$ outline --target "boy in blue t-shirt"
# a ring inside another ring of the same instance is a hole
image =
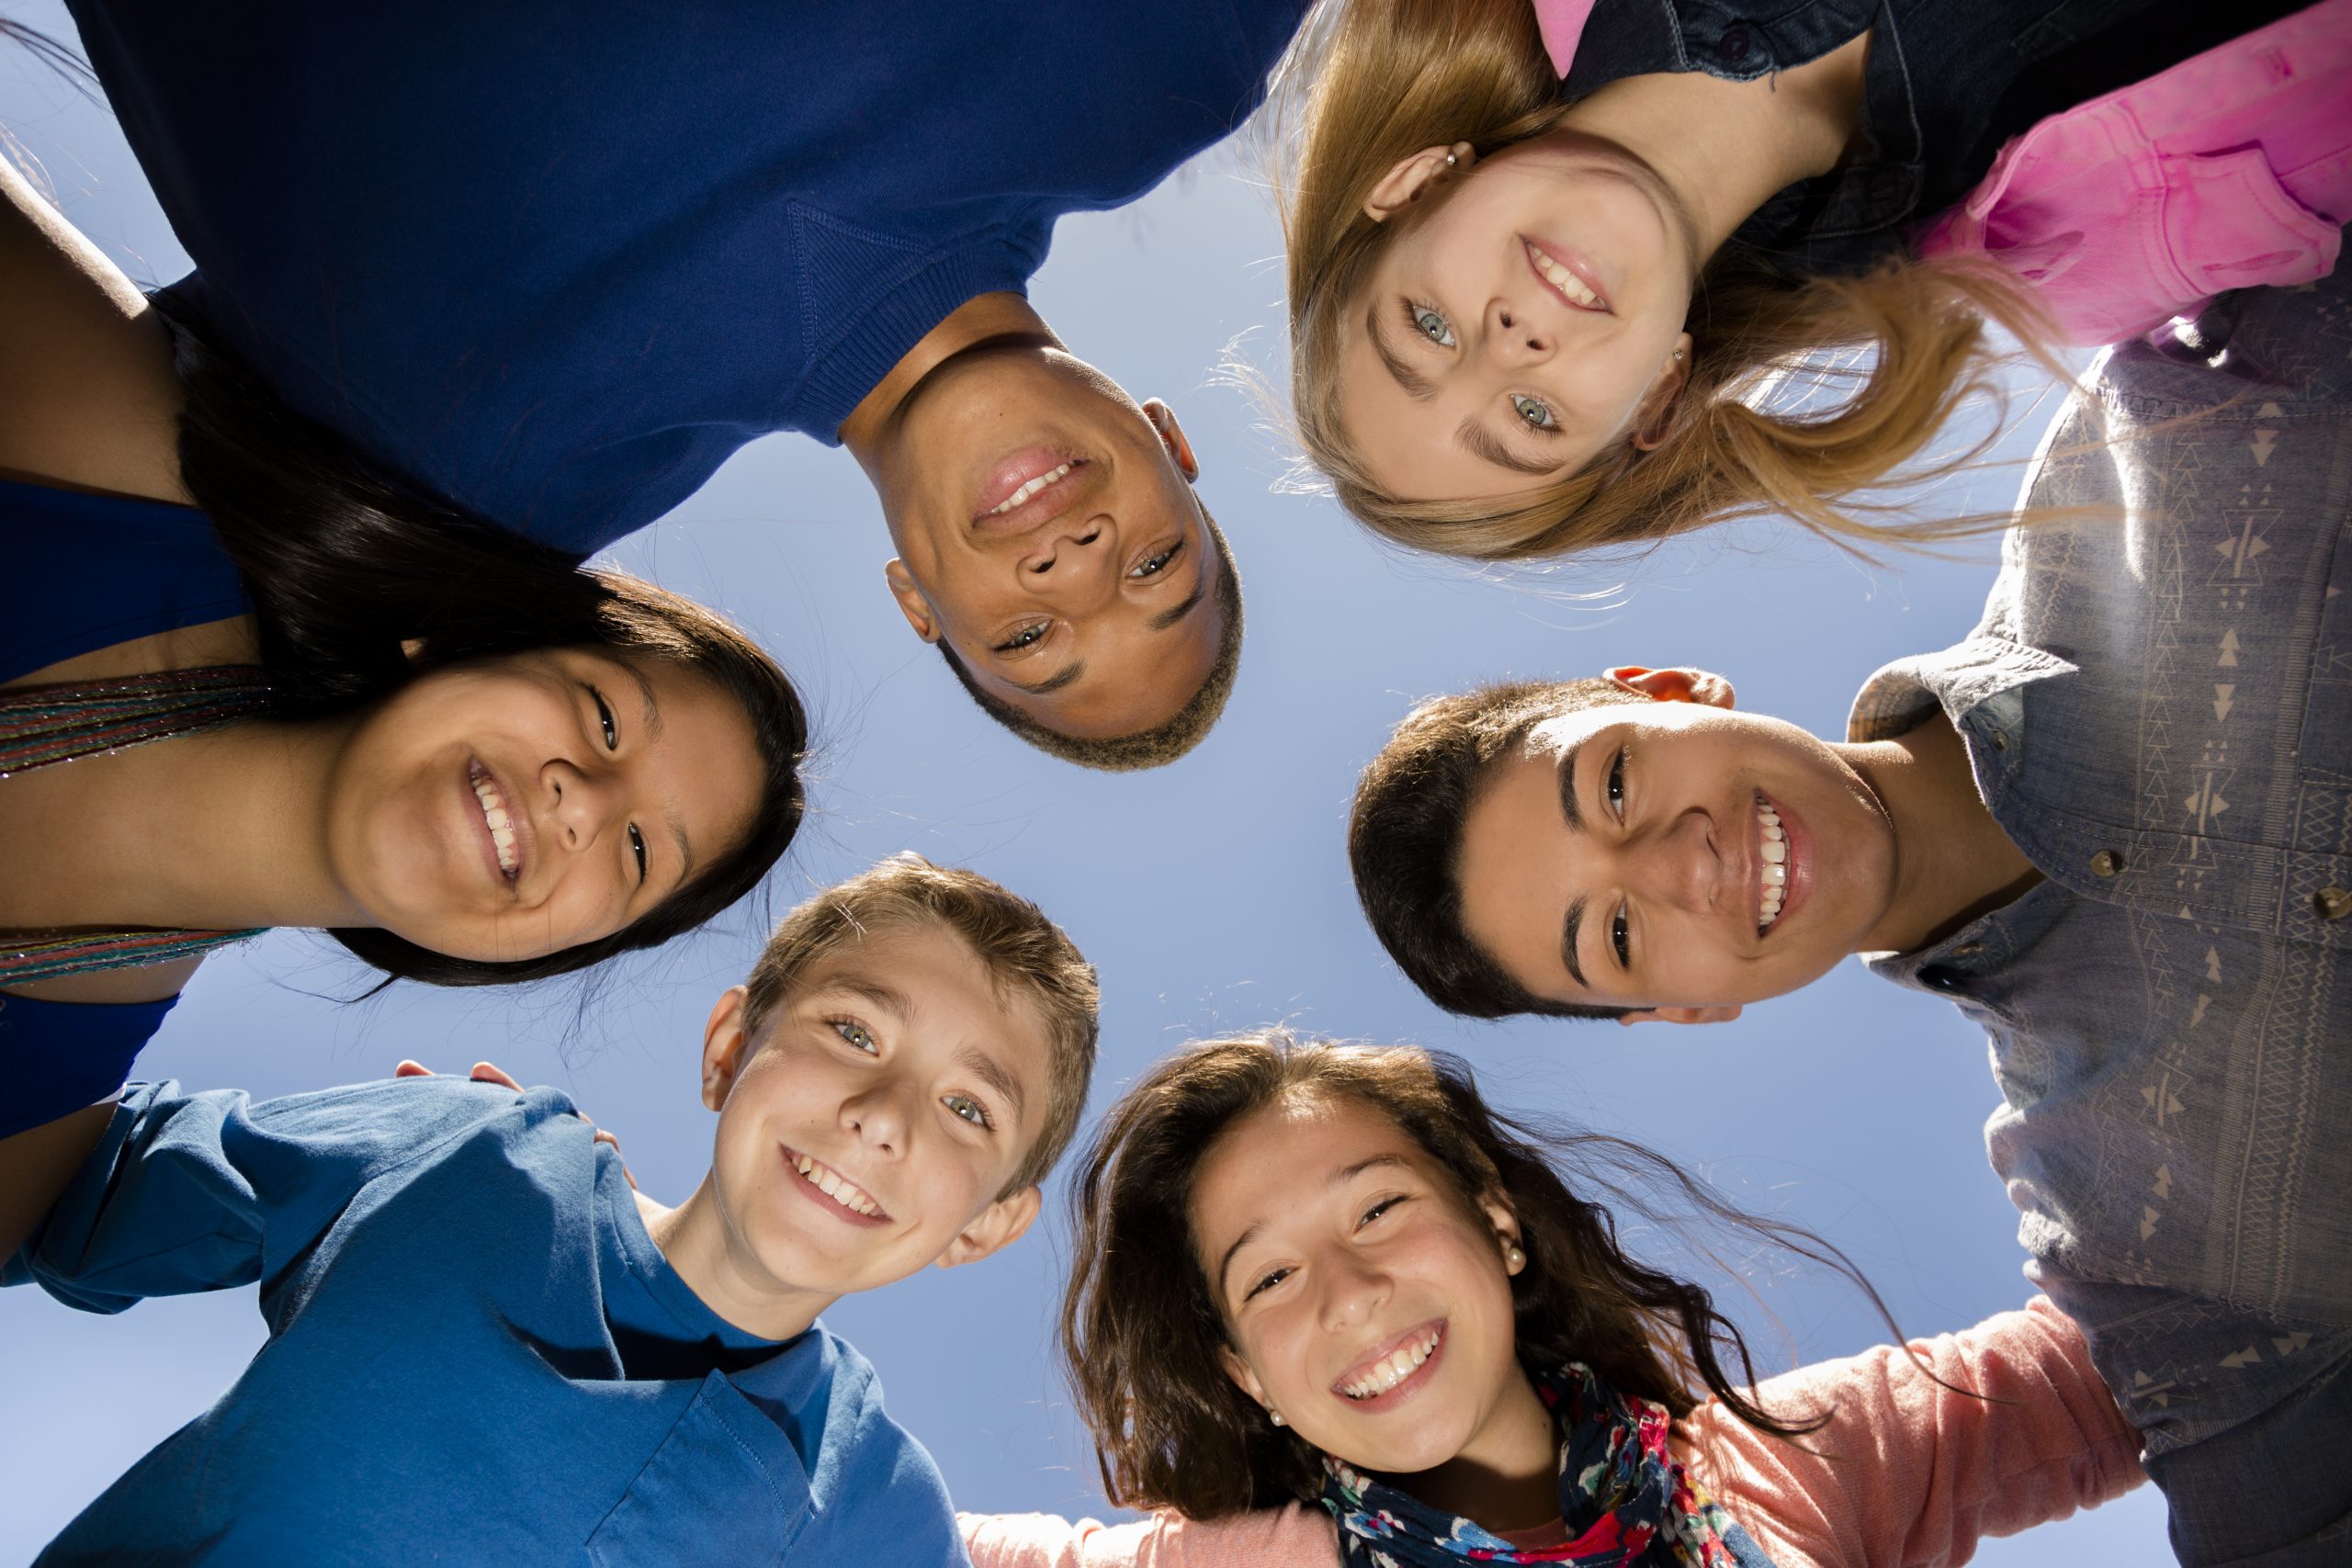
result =
[[[886,1416],[872,1368],[815,1318],[842,1295],[988,1256],[1022,1235],[1039,1207],[1038,1184],[1072,1136],[1094,1060],[1098,993],[1093,969],[1036,908],[982,877],[904,854],[814,897],[782,921],[748,982],[721,997],[706,1029],[702,1097],[719,1114],[711,1170],[675,1209],[634,1194],[619,1162],[560,1093],[426,1076],[254,1103],[236,1090],[182,1096],[172,1084],[141,1086],[125,1097],[100,1147],[7,1272],[87,1311],[118,1312],[141,1297],[260,1282],[270,1339],[212,1408],[153,1450],[69,1525],[40,1561],[407,1563],[428,1558],[484,1562],[958,1564],[965,1561],[942,1480],[923,1449]]]

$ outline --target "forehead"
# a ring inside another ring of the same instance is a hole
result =
[[[792,987],[790,1001],[801,1001],[826,992],[851,993],[888,1013],[902,1013],[907,1031],[899,1043],[900,1054],[942,1063],[976,1053],[995,1063],[1020,1084],[1028,1121],[1037,1116],[1050,1080],[1051,1037],[1041,1007],[1023,987],[1001,984],[967,942],[946,923],[927,915],[885,919],[848,932],[808,964]]]
[[[1234,1122],[1212,1145],[1196,1170],[1190,1204],[1191,1224],[1197,1247],[1212,1263],[1243,1232],[1253,1229],[1272,1233],[1285,1217],[1310,1212],[1311,1201],[1340,1173],[1367,1159],[1387,1156],[1427,1177],[1435,1173],[1435,1161],[1391,1118],[1352,1097],[1295,1094]]]

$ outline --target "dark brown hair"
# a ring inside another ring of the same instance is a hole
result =
[[[1519,1359],[1531,1368],[1584,1361],[1621,1393],[1658,1401],[1679,1416],[1710,1395],[1753,1427],[1785,1438],[1818,1428],[1826,1411],[1788,1420],[1762,1409],[1739,1387],[1756,1376],[1746,1340],[1702,1287],[1639,1263],[1621,1247],[1612,1209],[1571,1187],[1673,1224],[1639,1190],[1658,1189],[1702,1221],[1833,1268],[1858,1284],[1892,1326],[1884,1303],[1843,1253],[1805,1231],[1744,1214],[1665,1158],[1626,1140],[1497,1112],[1484,1101],[1465,1064],[1440,1053],[1304,1040],[1275,1030],[1195,1043],[1158,1064],[1110,1111],[1087,1150],[1073,1194],[1075,1264],[1063,1305],[1060,1341],[1064,1368],[1092,1436],[1106,1495],[1116,1505],[1210,1517],[1315,1497],[1322,1478],[1317,1452],[1237,1389],[1218,1361],[1230,1337],[1192,1239],[1189,1202],[1201,1161],[1238,1121],[1268,1106],[1306,1098],[1353,1100],[1389,1118],[1443,1167],[1469,1202],[1498,1195],[1515,1211],[1528,1263],[1512,1282]]]
[[[1159,767],[1178,760],[1204,739],[1221,716],[1236,680],[1242,642],[1244,613],[1240,583],[1227,542],[1207,510],[1195,497],[1206,535],[1214,547],[1218,577],[1212,596],[1221,619],[1218,650],[1203,683],[1172,717],[1153,728],[1131,735],[1091,739],[1070,736],[1049,728],[978,684],[944,638],[935,645],[965,690],[988,715],[1032,746],[1059,759],[1099,771],[1127,772]]]
[[[913,852],[903,852],[807,899],[779,921],[747,981],[746,1032],[754,1038],[811,964],[873,931],[929,921],[943,926],[964,941],[987,971],[999,994],[1026,999],[1046,1025],[1049,1038],[1048,1092],[1038,1134],[1000,1198],[1042,1182],[1067,1149],[1088,1096],[1098,1041],[1100,993],[1096,973],[1068,936],[1035,904],[976,872],[935,865]]]
[[[1623,1017],[1626,1009],[1552,1001],[1527,990],[1470,938],[1464,924],[1458,865],[1465,820],[1495,761],[1520,746],[1535,725],[1562,714],[1589,707],[1654,700],[1611,679],[1596,677],[1561,682],[1507,682],[1425,701],[1408,714],[1360,778],[1351,815],[1348,851],[1359,902],[1380,943],[1417,987],[1448,1012],[1488,1019],[1521,1014],[1594,1019]]]

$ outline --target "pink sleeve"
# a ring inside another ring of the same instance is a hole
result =
[[[1772,1554],[1871,1568],[1917,1568],[1965,1560],[1981,1538],[2013,1533],[2116,1497],[2147,1479],[2138,1463],[2139,1439],[2092,1365],[2080,1330],[2043,1297],[2021,1311],[1998,1314],[1970,1330],[1910,1343],[1926,1370],[1892,1346],[1806,1368],[1758,1384],[1759,1401],[1777,1415],[1833,1409],[1829,1425],[1793,1442],[1758,1433],[1711,1402],[1679,1426],[1693,1473]]]
[[[1532,0],[1542,39],[1558,76],[1564,81],[1568,75],[1585,26],[1597,0]]]
[[[1107,1526],[1091,1519],[1073,1521],[1044,1514],[989,1515],[960,1513],[957,1519],[975,1568],[1336,1568],[1338,1550],[1335,1528],[1327,1513],[1295,1504],[1277,1510],[1261,1510],[1204,1521],[1160,1512],[1133,1523]]]

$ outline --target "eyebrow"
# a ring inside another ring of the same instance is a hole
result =
[[[1002,1064],[977,1047],[967,1046],[957,1054],[956,1060],[1012,1105],[1017,1122],[1025,1112],[1025,1096],[1017,1079]]]
[[[650,738],[659,738],[662,731],[662,720],[653,689],[649,678],[635,663],[620,660],[623,667],[637,684],[642,703],[642,719]]]
[[[1494,465],[1533,477],[1547,477],[1555,472],[1556,465],[1538,459],[1527,459],[1513,455],[1473,416],[1466,419],[1456,433],[1457,443],[1473,455]]]
[[[1434,396],[1436,389],[1431,381],[1402,359],[1387,344],[1381,324],[1383,315],[1381,299],[1375,299],[1368,310],[1365,323],[1368,338],[1387,371],[1402,389],[1418,400],[1428,400]]]
[[[1369,1156],[1332,1172],[1326,1181],[1327,1190],[1339,1187],[1367,1170],[1385,1166],[1408,1167],[1409,1163],[1403,1155],[1385,1153]],[[1217,1273],[1216,1291],[1219,1297],[1227,1295],[1227,1280],[1234,1258],[1246,1245],[1258,1236],[1263,1227],[1254,1224],[1246,1229],[1225,1252],[1219,1262]]]
[[[1034,696],[1047,695],[1063,690],[1080,678],[1087,667],[1083,659],[1074,661],[1055,674],[1037,683],[1026,684],[1017,682],[1010,682],[1016,689]]]
[[[903,1021],[911,1015],[911,1004],[905,992],[886,982],[855,975],[846,975],[828,982],[834,987],[861,997]]]

